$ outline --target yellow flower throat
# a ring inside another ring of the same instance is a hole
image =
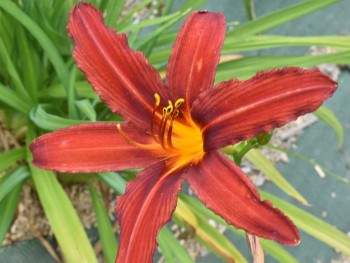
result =
[[[176,120],[176,119],[180,113],[180,107],[184,102],[184,98],[179,98],[173,104],[169,99],[168,106],[162,108],[162,116],[157,128],[155,126],[160,105],[160,97],[158,93],[154,94],[155,100],[155,105],[152,114],[152,118],[150,126],[150,132],[155,143],[150,145],[140,144],[130,139],[122,130],[120,124],[116,125],[122,136],[132,144],[141,148],[144,149],[154,150],[166,159],[170,161],[172,166],[176,169],[199,161],[204,155],[202,134],[198,126],[191,120],[184,123]]]

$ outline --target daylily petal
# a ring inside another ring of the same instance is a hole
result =
[[[199,124],[203,133],[204,143],[204,149],[209,151],[253,137],[261,133],[266,133],[295,119],[300,115],[315,111],[324,101],[333,94],[337,87],[337,83],[316,69],[308,70],[289,67],[291,68],[278,69],[263,71],[259,73],[249,80],[245,81],[232,80],[220,83],[212,90],[202,93],[199,98],[195,101],[192,111],[192,116],[195,122]]]
[[[273,207],[269,201],[261,201],[259,194],[249,179],[238,167],[219,152],[215,151],[206,154],[201,162],[191,167],[186,176],[188,182],[191,188],[201,201],[211,210],[225,219],[228,223],[233,225],[238,228],[243,229],[249,233],[255,235],[274,240],[283,244],[290,245],[295,245],[299,243],[300,237],[297,229],[289,218],[284,215],[281,211]]]
[[[200,91],[206,90],[213,87],[216,69],[220,56],[220,52],[225,36],[225,18],[223,14],[219,13],[214,13],[203,11],[198,11],[191,14],[186,20],[180,30],[172,50],[167,68],[167,74],[166,83],[173,95],[174,99],[183,98],[185,101],[182,109],[185,114],[190,110],[193,102],[198,95]]]
[[[132,263],[136,262],[149,263],[153,262],[153,255],[157,244],[156,239],[159,231],[171,218],[171,216],[176,206],[178,192],[180,191],[184,176],[182,172],[173,173],[166,167],[165,162],[160,162],[147,168],[140,173],[137,178],[127,184],[126,191],[124,195],[117,198],[116,211],[121,228],[120,240],[116,263]]]
[[[155,163],[159,158],[154,151],[141,149],[128,142],[119,132],[117,128],[117,123],[89,123],[62,129],[41,136],[33,141],[30,146],[33,156],[33,164],[44,169],[62,172],[87,172],[85,173],[96,172],[113,171],[131,168],[140,168]],[[123,124],[123,131],[128,137],[136,142],[144,144],[151,144],[153,141],[152,137],[143,132],[140,132],[131,125]]]
[[[132,122],[136,125],[143,128],[149,128],[155,101],[154,95],[157,91],[163,99],[167,97],[164,95],[165,89],[159,74],[149,63],[145,57],[141,52],[133,51],[129,46],[125,34],[117,34],[114,30],[110,29],[104,24],[102,15],[99,10],[94,7],[90,4],[80,2],[72,11],[70,15],[69,24],[67,28],[70,36],[75,43],[75,49],[73,54],[78,66],[84,73],[96,92],[112,111],[119,114],[126,120]]]

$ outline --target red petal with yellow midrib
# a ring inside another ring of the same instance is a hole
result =
[[[297,229],[290,219],[279,210],[273,207],[269,201],[261,201],[260,196],[252,183],[242,171],[233,163],[219,152],[214,151],[206,154],[201,162],[191,167],[186,176],[186,178],[191,188],[201,201],[211,210],[222,217],[230,224],[238,228],[243,229],[250,234],[274,240],[286,245],[295,245],[299,243],[300,237]]]
[[[159,158],[151,151],[141,149],[129,143],[119,132],[117,128],[117,123],[91,123],[89,124],[84,124],[58,130],[54,132],[43,135],[33,141],[30,146],[33,156],[33,164],[38,167],[49,170],[53,170],[61,172],[69,172],[73,173],[82,172],[88,173],[97,172],[113,171],[126,169],[139,168],[155,163]],[[121,125],[123,130],[129,137],[137,142],[147,144],[153,143],[153,138],[143,132],[139,131],[130,125],[125,124]]]
[[[179,172],[173,174],[166,168],[165,163],[161,162],[147,168],[138,174],[136,179],[127,183],[126,192],[124,195],[117,198],[116,211],[121,229],[120,239],[116,263],[133,263],[137,262],[144,263],[149,263],[153,262],[153,256],[157,244],[156,239],[159,231],[171,218],[171,216],[176,206],[178,193],[180,191],[183,180],[183,173]]]
[[[333,94],[337,87],[337,83],[332,80],[318,70],[306,70],[298,68],[285,68],[283,69],[278,69],[263,71],[252,78],[246,81],[231,80],[226,82],[219,83],[215,88],[200,95],[193,106],[192,113],[193,118],[200,126],[202,130],[204,139],[204,147],[206,151],[217,149],[255,136],[261,133],[266,133],[295,119],[299,116],[316,110],[328,98]]]

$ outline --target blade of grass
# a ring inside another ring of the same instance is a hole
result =
[[[233,37],[229,37],[225,39],[225,41],[222,52],[226,53],[264,49],[279,47],[294,46],[316,46],[331,47],[341,49],[350,49],[350,37],[346,36],[318,36],[306,37],[284,36],[265,35],[261,36],[249,36],[242,38],[237,39]]]
[[[328,175],[332,177],[338,181],[349,186],[350,186],[350,183],[348,179],[346,178],[344,178],[329,170],[313,160],[289,150],[283,149],[273,145],[269,144],[266,145],[266,146],[281,152],[288,154],[288,155],[296,158],[314,167],[318,166],[319,167]]]
[[[162,7],[164,5],[163,0],[162,1],[158,1],[156,5],[154,5],[154,9],[153,12],[159,12],[157,11],[161,9],[162,10],[160,15],[161,17],[168,16],[171,10],[171,7],[173,3],[173,0],[169,1],[167,1],[165,6],[163,10]],[[149,57],[151,53],[152,53],[157,41],[159,36],[158,36],[154,38],[149,42],[145,48],[143,48],[143,51],[146,57]],[[158,27],[163,26],[166,21],[165,22],[158,25]]]
[[[0,173],[4,171],[6,169],[11,166],[18,161],[24,159],[26,156],[25,150],[22,148],[18,148],[20,149],[14,149],[8,152],[0,153]],[[1,179],[0,181],[1,183]]]
[[[8,175],[6,175],[6,179],[1,182],[0,193],[0,202],[17,186],[21,184],[25,179],[29,177],[29,172],[26,166],[20,166],[14,170]]]
[[[227,224],[226,221],[205,207],[203,203],[201,203],[198,199],[191,197],[187,195],[181,195],[181,197],[186,203],[190,207],[198,213],[219,223],[223,225],[228,227],[229,230],[245,239],[245,231],[237,229],[232,226]],[[281,246],[272,241],[262,239],[260,240],[264,250],[270,255],[280,262],[289,262],[291,263],[298,262],[294,257]]]
[[[0,243],[1,245],[11,225],[14,216],[17,209],[17,205],[20,198],[21,188],[22,188],[22,184],[17,184],[12,190],[0,203],[0,212],[1,210],[0,217]]]
[[[29,104],[33,104],[32,99],[29,95],[29,94],[25,88],[19,75],[13,62],[12,61],[7,49],[6,48],[4,43],[0,37],[0,55],[1,63],[3,63],[4,67],[9,75],[12,83],[12,87],[16,90],[16,93],[19,98],[24,101],[28,101]]]
[[[131,24],[124,27],[121,31],[122,32],[126,32],[128,31],[142,29],[149,26],[153,26],[162,23],[167,22],[172,19],[180,15],[180,12],[175,12],[175,13],[168,15],[160,17],[144,20],[138,23]]]
[[[108,3],[106,9],[106,15],[105,20],[107,25],[111,27],[114,27],[116,24],[120,16],[124,6],[126,2],[126,0],[121,0],[117,1],[108,1]]]
[[[86,81],[79,81],[75,82],[75,87],[77,94],[79,98],[85,98],[94,99],[98,98],[98,95],[92,89],[90,84]],[[52,97],[53,98],[65,98],[68,96],[67,95],[62,84],[57,84],[52,86],[51,86],[43,90],[39,93],[40,98]]]
[[[101,198],[94,187],[89,181],[88,185],[93,204],[97,222],[97,226],[100,240],[102,245],[103,254],[106,262],[111,263],[115,262],[118,246],[117,240],[114,234],[113,228],[107,212],[105,207]]]
[[[85,116],[91,121],[96,121],[96,112],[90,100],[86,99],[84,100],[75,101],[76,104],[81,113]]]
[[[180,198],[179,198],[177,207],[173,216],[176,222],[185,227],[189,225],[190,229],[194,229],[194,234],[199,241],[218,256],[228,262],[246,263],[247,261],[235,246],[222,234],[215,228],[209,224],[205,218],[201,215],[194,211]]]
[[[350,60],[350,52],[346,51],[329,54],[325,54],[312,56],[267,56],[251,57],[247,57],[240,59],[232,60],[228,62],[223,63],[218,66],[218,70],[216,76],[216,82],[220,81],[227,80],[233,77],[243,80],[243,79],[247,79],[254,75],[259,71],[274,68],[280,68],[288,66],[309,67],[315,66],[324,63],[347,64]]]
[[[190,9],[187,10],[175,16],[176,17],[172,19],[160,26],[156,29],[150,34],[145,37],[138,39],[135,43],[135,44],[134,48],[137,50],[142,50],[142,48],[146,45],[156,37],[157,37],[165,31],[174,25],[178,22],[192,10]]]
[[[307,233],[323,242],[328,245],[334,248],[336,251],[341,252],[349,256],[350,254],[350,237],[340,231],[334,227],[322,220],[299,208],[268,193],[261,191],[263,197],[270,200],[276,207],[280,209],[288,215],[298,227]]]
[[[103,173],[99,173],[97,174],[97,178],[102,181],[109,187],[115,191],[119,194],[124,194],[126,185],[126,180],[123,178],[118,174],[114,172],[107,172]]]
[[[190,1],[186,1],[176,10],[183,12],[188,9],[195,10],[193,9],[199,8],[199,7],[209,1],[207,0],[194,0]]]
[[[68,99],[68,108],[69,118],[74,119],[78,119],[78,113],[75,102],[76,96],[76,91],[75,87],[76,77],[78,70],[76,66],[73,66],[72,70],[71,70],[69,79],[68,88],[67,101]]]
[[[66,262],[70,263],[83,262],[89,262],[98,263],[92,247],[76,212],[70,200],[55,176],[53,172],[48,171],[37,168],[31,165],[32,157],[28,148],[27,151],[27,157],[33,181],[41,203],[44,209],[46,215],[63,254]],[[36,137],[32,127],[29,127],[26,140],[27,146]]]
[[[222,54],[254,50],[265,49],[278,47],[295,46],[314,46],[331,47],[343,50],[344,49],[350,49],[350,37],[344,36],[328,36],[306,37],[300,37],[278,36],[267,35],[263,36],[250,36],[238,39],[233,37],[227,37],[222,50]],[[160,48],[153,51],[149,59],[152,64],[163,63],[167,61],[169,57],[171,51],[171,47],[167,47],[163,48]],[[174,41],[176,33],[173,35],[169,35],[169,42]],[[162,35],[160,38],[165,36]]]
[[[319,109],[314,112],[314,113],[317,117],[323,121],[331,127],[332,127],[335,132],[338,139],[338,147],[341,148],[342,148],[344,141],[344,132],[342,124],[340,122],[334,113],[326,107],[325,106],[321,106]]]
[[[256,18],[254,6],[254,0],[243,0],[246,11],[247,16],[249,19],[250,20],[255,20]]]
[[[27,102],[29,101],[23,101],[20,97],[19,99],[18,94],[11,89],[5,86],[0,83],[0,101],[14,109],[22,113],[27,116],[29,113],[32,107],[30,103]]]
[[[23,81],[27,90],[34,102],[36,101],[38,96],[39,80],[39,75],[41,75],[36,72],[40,72],[39,63],[37,55],[34,48],[31,44],[29,40],[23,27],[22,26],[17,28],[16,33],[17,40],[16,41],[18,55],[21,61],[21,66]]]
[[[277,186],[286,193],[302,203],[304,205],[309,205],[309,204],[305,198],[286,180],[279,172],[275,167],[258,149],[252,149],[244,156],[260,170]]]
[[[142,1],[137,5],[130,11],[129,12],[125,17],[123,17],[117,25],[117,30],[119,31],[123,31],[123,27],[124,28],[130,24],[132,23],[133,18],[135,14],[152,2],[152,0],[145,0],[143,1]]]
[[[157,240],[162,253],[163,254],[165,258],[167,263],[175,263],[179,262],[184,263],[195,263],[195,262],[188,253],[186,249],[178,242],[180,241],[176,239],[171,231],[165,226],[166,227],[163,227],[158,236]]]
[[[35,38],[46,53],[50,61],[55,69],[58,76],[60,80],[63,84],[68,95],[69,75],[62,57],[53,43],[50,39],[40,27],[26,14],[14,3],[9,0],[2,0],[0,3],[0,7],[11,15],[29,31]]]
[[[256,19],[243,25],[237,29],[232,31],[227,34],[228,36],[241,37],[254,34],[260,33],[265,31],[276,27],[305,15],[312,13],[334,3],[338,2],[338,0],[320,0],[316,1],[312,0],[307,1],[282,9],[277,11]]]
[[[78,124],[86,123],[88,121],[76,120],[68,119],[64,118],[51,114],[47,113],[41,106],[40,103],[38,106],[33,109],[30,113],[30,119],[39,127],[45,130],[49,131],[53,131],[62,128]]]

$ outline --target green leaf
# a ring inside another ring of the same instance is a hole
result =
[[[288,154],[288,155],[296,158],[310,165],[315,169],[315,167],[319,167],[324,173],[332,177],[340,182],[349,186],[350,186],[350,183],[348,179],[341,176],[329,170],[325,167],[318,163],[314,160],[301,155],[295,152],[289,150],[283,149],[279,147],[269,144],[266,146],[269,147],[275,150]]]
[[[195,10],[193,9],[199,8],[199,7],[209,1],[207,0],[193,0],[189,1],[185,1],[177,10],[183,12],[188,9]]]
[[[230,79],[234,77],[240,79],[247,79],[253,76],[259,71],[275,68],[280,68],[288,66],[311,67],[323,63],[327,63],[346,64],[350,62],[350,51],[343,51],[330,54],[326,54],[311,56],[268,56],[248,57],[242,58],[219,64],[218,69],[215,80],[216,82]]]
[[[334,113],[326,107],[325,106],[321,106],[321,107],[313,113],[320,119],[333,128],[335,132],[338,139],[338,146],[340,149],[343,145],[344,141],[344,133],[342,124],[340,122]]]
[[[36,100],[38,95],[39,83],[39,76],[41,75],[36,73],[41,71],[39,64],[38,55],[34,52],[34,48],[30,40],[27,36],[24,28],[19,26],[16,30],[16,34],[17,38],[16,43],[18,45],[17,49],[18,55],[20,59],[21,71],[22,71],[23,83],[25,83],[25,86],[34,102]]]
[[[226,261],[230,262],[233,261],[239,263],[246,263],[246,260],[235,246],[222,234],[218,230],[208,223],[205,217],[196,211],[192,210],[182,198],[179,198],[177,207],[173,216],[176,222],[185,227],[188,225],[190,226],[194,233],[196,238],[204,245],[218,256]]]
[[[97,178],[102,181],[109,187],[115,191],[119,194],[124,194],[126,185],[126,180],[123,178],[118,174],[114,172],[107,172],[103,173],[99,173],[97,174]]]
[[[21,185],[24,180],[29,177],[29,172],[26,166],[20,166],[13,171],[6,175],[6,179],[1,181],[0,188],[0,203],[16,186]]]
[[[47,113],[41,106],[42,105],[39,105],[33,109],[30,113],[30,119],[39,127],[45,130],[52,131],[62,128],[70,126],[79,124],[86,123],[86,121],[67,119],[51,114]]]
[[[277,186],[286,193],[299,201],[303,204],[305,205],[309,205],[306,199],[291,185],[289,183],[279,172],[274,166],[259,150],[255,149],[252,149],[244,156],[260,170]]]
[[[135,23],[128,25],[121,29],[121,32],[125,32],[133,30],[137,30],[142,29],[149,26],[153,26],[162,23],[167,22],[172,19],[175,18],[180,15],[180,12],[175,12],[173,14],[155,18],[149,19],[144,20],[138,23]]]
[[[181,13],[177,14],[174,18],[163,24],[156,29],[150,34],[145,37],[141,38],[136,41],[134,46],[133,48],[137,50],[142,50],[143,47],[153,39],[156,37],[157,37],[165,31],[177,23],[185,16],[191,11],[191,9],[187,9],[187,10]]]
[[[133,18],[135,14],[136,13],[145,7],[153,1],[151,0],[143,0],[138,4],[130,11],[129,12],[117,25],[118,32],[119,31],[120,31],[127,26],[132,23]]]
[[[56,71],[59,78],[64,85],[64,86],[68,88],[68,72],[64,62],[56,47],[50,39],[40,27],[25,13],[20,9],[21,8],[9,0],[0,0],[0,8],[4,9],[7,12],[11,15],[29,31],[37,40],[39,45],[43,48]]]
[[[349,256],[350,256],[350,237],[340,231],[334,227],[322,220],[301,209],[294,206],[289,203],[278,198],[268,193],[261,191],[262,196],[267,199],[271,201],[276,207],[280,209],[289,216],[298,227],[307,233],[323,242],[328,245],[334,248],[336,251],[341,252]]]
[[[1,62],[9,75],[11,79],[13,84],[12,85],[14,89],[15,87],[16,92],[20,98],[20,99],[24,101],[28,101],[29,104],[33,103],[32,102],[31,98],[28,93],[24,86],[15,66],[10,57],[10,55],[7,51],[4,43],[1,37],[0,40],[0,56]]]
[[[96,112],[93,106],[89,100],[87,99],[83,100],[75,101],[75,103],[78,107],[80,111],[81,112],[91,121],[96,121]]]
[[[106,14],[107,12],[105,19],[107,25],[111,27],[114,27],[116,23],[119,18],[125,4],[126,0],[119,0],[117,1],[108,1],[106,9]]]
[[[95,213],[97,222],[98,231],[101,242],[104,257],[107,263],[114,263],[116,258],[117,253],[118,245],[113,229],[112,225],[105,207],[101,198],[98,194],[94,186],[90,183],[88,183],[90,193],[92,200]]]
[[[76,81],[75,84],[76,91],[78,95],[79,98],[85,98],[94,99],[98,98],[98,96],[91,87],[91,85],[86,81]],[[43,90],[39,93],[40,98],[45,98],[49,97],[56,98],[66,98],[67,96],[63,85],[61,84],[58,84],[51,86]]]
[[[256,19],[243,25],[237,29],[228,33],[227,36],[242,37],[248,35],[257,34],[276,27],[305,15],[312,13],[334,3],[338,2],[338,0],[310,0],[306,1],[269,14],[262,17]]]
[[[316,46],[331,47],[341,49],[350,49],[350,37],[346,36],[318,36],[306,37],[284,36],[264,35],[259,36],[249,36],[241,38],[229,37],[226,38],[224,44],[222,53],[228,53],[263,49],[279,47],[296,46]]]
[[[167,263],[175,263],[179,262],[184,263],[193,263],[195,262],[188,253],[186,249],[178,242],[180,241],[176,239],[173,234],[167,227],[163,227],[158,236],[157,240],[162,253],[163,254],[165,258]]]
[[[280,245],[274,241],[262,238],[260,238],[260,242],[263,248],[268,254],[270,256],[280,263],[286,263],[284,262],[293,263],[299,263],[299,261],[294,257],[286,250]]]
[[[25,150],[22,148],[18,148],[20,149],[14,149],[8,152],[0,153],[0,161],[1,159],[0,166],[0,173],[12,165],[16,162],[25,158],[26,156]]]
[[[9,88],[5,86],[0,83],[0,101],[1,101],[12,108],[24,114],[24,115],[28,115],[31,109],[31,104],[26,101],[24,101],[20,98],[19,98],[18,94]]]
[[[22,184],[17,184],[12,190],[1,202],[0,200],[0,209],[1,213],[0,214],[0,243],[1,245],[12,223],[13,218],[17,210],[17,205],[20,198],[21,188],[22,190]]]
[[[246,11],[247,16],[249,19],[250,20],[255,20],[256,18],[254,4],[254,0],[243,0]]]
[[[243,238],[245,238],[245,233],[243,230],[239,230],[230,225],[227,224],[226,221],[219,216],[215,214],[210,210],[203,205],[198,199],[191,197],[187,195],[181,195],[181,199],[183,199],[190,208],[200,214],[208,218],[212,219],[220,224],[228,227],[228,229],[234,233],[239,235]],[[297,260],[288,252],[281,246],[276,244],[275,242],[263,239],[260,239],[261,244],[266,252],[280,262],[297,262]]]
[[[28,148],[27,151],[27,157],[33,181],[42,206],[55,236],[61,249],[65,262],[72,263],[80,262],[93,263],[98,263],[92,247],[76,212],[72,204],[64,190],[58,181],[54,173],[50,171],[42,170],[31,165],[32,156]],[[34,132],[33,127],[29,126],[27,134],[26,143],[28,145],[36,137]]]

